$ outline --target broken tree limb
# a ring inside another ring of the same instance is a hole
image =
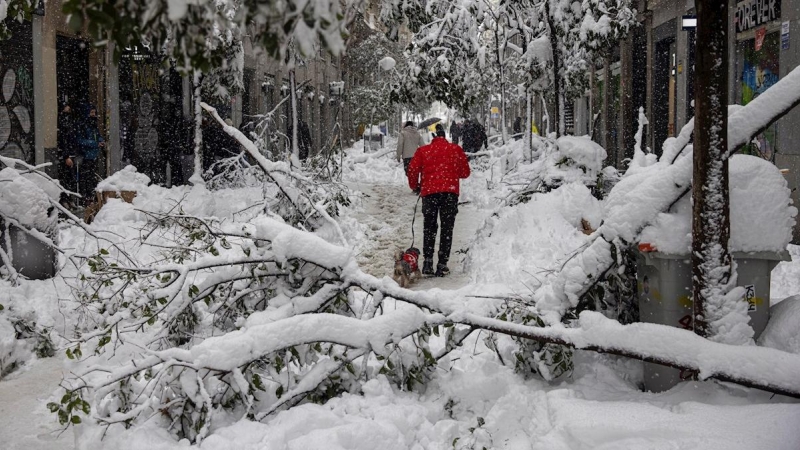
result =
[[[690,190],[692,177],[692,158],[690,154],[680,155],[688,143],[693,130],[692,120],[682,130],[675,144],[674,154],[667,152],[657,164],[660,168],[657,176],[648,171],[631,174],[620,181],[608,199],[606,219],[594,234],[592,241],[581,254],[569,261],[562,271],[536,292],[534,296],[537,311],[548,324],[558,323],[566,310],[577,305],[579,299],[593,284],[597,278],[615,264],[610,254],[610,247],[615,240],[625,243],[636,243],[640,232],[660,213],[665,211]],[[733,106],[729,107],[728,150],[722,157],[727,158],[743,147],[756,135],[784,116],[800,103],[800,68],[797,68],[746,106]],[[638,198],[648,198],[648,202],[636,201],[627,195],[635,190]]]

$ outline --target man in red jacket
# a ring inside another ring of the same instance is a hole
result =
[[[447,265],[451,250],[453,229],[457,212],[460,183],[460,179],[469,177],[470,169],[467,159],[461,146],[446,141],[444,128],[439,123],[436,127],[436,136],[430,144],[420,147],[409,164],[407,175],[410,188],[422,196],[422,210],[424,221],[423,255],[424,259],[422,274],[433,275],[433,255],[438,226],[437,219],[441,224],[441,230],[437,269],[434,275],[442,277],[450,273]]]

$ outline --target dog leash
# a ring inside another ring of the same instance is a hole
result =
[[[414,228],[416,216],[417,207],[418,207],[421,197],[421,193],[420,193],[415,204],[414,211],[412,218],[412,242],[410,247],[412,248],[414,247],[415,239],[415,232]]]

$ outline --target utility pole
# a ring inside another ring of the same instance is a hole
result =
[[[692,258],[694,321],[694,332],[700,336],[711,337],[716,333],[709,324],[722,317],[715,317],[726,313],[724,308],[720,308],[725,300],[730,279],[734,276],[731,256],[728,248],[730,229],[727,146],[728,64],[728,1],[710,0],[697,0],[697,18],[694,149],[693,154],[693,186]]]

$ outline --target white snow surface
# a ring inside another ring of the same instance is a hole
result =
[[[115,192],[126,191],[132,191],[137,192],[143,189],[150,184],[150,179],[144,174],[138,172],[136,167],[129,165],[98,183],[96,191],[100,192],[107,191]]]
[[[762,251],[781,252],[785,250],[791,239],[797,209],[793,206],[786,180],[775,165],[758,157],[746,155],[735,155],[730,158],[729,173],[731,237],[729,243],[731,252],[757,252]],[[658,214],[654,222],[642,231],[641,242],[652,244],[657,251],[667,254],[688,254],[691,247],[691,228],[692,216],[690,195],[686,195],[673,208],[671,212]]]
[[[759,345],[785,351],[791,353],[800,354],[800,295],[797,295],[784,299],[770,308],[770,320],[767,327],[759,338]]]
[[[641,393],[641,364],[637,361],[577,350],[574,373],[552,383],[525,379],[500,362],[483,340],[486,334],[475,334],[458,350],[440,361],[436,374],[424,392],[401,392],[381,377],[366,383],[361,394],[345,394],[322,405],[304,404],[259,422],[243,420],[218,427],[200,445],[173,439],[153,419],[126,431],[114,426],[100,442],[104,428],[83,426],[76,429],[78,448],[136,450],[184,449],[464,449],[474,447],[521,449],[650,449],[705,448],[746,449],[762,448],[794,450],[800,447],[800,404],[794,400],[728,384],[712,382],[686,382],[663,394]],[[140,210],[163,212],[181,210],[188,214],[251,222],[255,230],[272,237],[283,254],[332,259],[344,264],[353,254],[364,271],[379,278],[391,271],[391,249],[410,243],[410,219],[416,197],[409,193],[401,168],[390,155],[367,154],[357,145],[346,153],[344,179],[357,192],[352,206],[343,210],[340,223],[352,248],[346,249],[312,239],[285,225],[252,216],[252,207],[262,200],[262,189],[209,191],[199,186],[167,189],[157,186],[142,186],[132,205],[113,199],[104,206],[91,228],[120,234],[122,242],[137,236],[146,217]],[[448,280],[423,279],[414,289],[445,288],[462,302],[470,295],[504,295],[537,286],[536,280],[561,267],[574,251],[594,241],[578,231],[582,217],[597,228],[612,208],[621,208],[621,198],[606,206],[592,197],[585,186],[571,182],[547,194],[536,194],[526,205],[497,209],[504,191],[497,183],[493,191],[487,190],[498,170],[475,171],[462,185],[462,200],[471,202],[460,206],[453,250],[469,249],[470,260],[465,269],[457,268]],[[29,368],[0,383],[0,438],[8,449],[71,448],[72,430],[53,443],[56,420],[43,407],[60,378],[59,358],[32,362]],[[720,344],[686,339],[685,331],[642,325],[623,335],[619,327],[596,314],[581,315],[582,331],[565,333],[580,342],[614,341],[625,336],[625,345],[657,346],[696,358],[701,364],[737,366],[748,360],[755,365],[739,369],[764,372],[764,377],[796,378],[797,358],[791,357],[780,367],[759,368],[760,357],[785,355],[777,350],[760,348],[720,350]],[[67,334],[77,318],[62,315],[55,298],[70,295],[60,278],[53,282],[24,282],[18,287],[0,286],[0,295],[35,298],[33,307],[61,333]],[[248,348],[237,346],[236,335],[252,335],[251,345],[272,345],[256,335],[268,329],[272,318],[253,316],[242,331],[218,339],[231,344],[212,349],[210,343],[186,353],[188,358],[209,358],[229,365],[234,354],[245,354]],[[62,247],[95,252],[99,243],[73,227],[61,231]],[[800,283],[789,279],[800,270],[786,263],[772,282],[800,294]],[[773,308],[779,323],[796,324],[797,302],[786,300]],[[797,335],[769,331],[777,344],[768,346],[790,351]],[[398,303],[386,314],[408,324],[419,316]],[[513,347],[509,339],[499,338],[498,350],[508,364],[513,365]],[[360,330],[345,328],[353,340],[370,338]],[[417,245],[421,247],[421,217],[416,216]],[[336,332],[307,324],[309,333]],[[432,298],[445,292],[433,290],[418,293]],[[480,233],[481,221],[496,212]],[[293,332],[290,326],[280,336],[289,337]],[[386,148],[394,150],[391,138]]]
[[[783,299],[800,293],[800,246],[792,245],[788,245],[787,250],[791,257],[791,261],[784,261],[779,263],[772,272],[770,287],[771,304],[775,304]]]
[[[595,228],[601,224],[603,213],[601,203],[592,196],[588,188],[579,183],[569,183],[547,194],[535,194],[529,202],[513,207],[502,208],[489,218],[469,253],[469,268],[475,282],[483,283],[505,283],[520,290],[537,287],[570,256],[588,242],[588,237],[581,232],[581,219],[585,219]]]
[[[42,231],[50,231],[55,224],[56,214],[51,208],[50,195],[33,181],[22,175],[15,168],[7,167],[0,171],[0,213],[18,222],[24,226]]]
[[[606,150],[586,136],[562,136],[556,140],[557,145],[555,149],[546,152],[542,160],[547,168],[544,178],[548,184],[558,185],[562,183],[581,182],[585,184],[593,184],[603,167],[603,162],[607,156]]]
[[[393,69],[396,65],[396,62],[394,58],[387,56],[386,56],[378,62],[378,63],[380,67],[383,71],[389,71]]]

